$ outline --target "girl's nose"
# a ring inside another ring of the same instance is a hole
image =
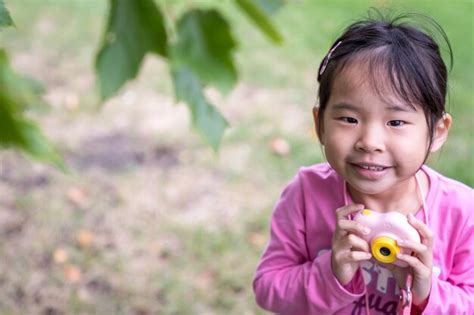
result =
[[[385,146],[383,138],[383,130],[378,130],[374,127],[368,126],[361,131],[355,144],[355,150],[369,153],[372,152],[382,152],[385,150]]]

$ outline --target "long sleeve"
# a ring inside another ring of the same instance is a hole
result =
[[[342,287],[333,274],[331,266],[331,239],[336,225],[334,211],[344,204],[343,196],[344,182],[327,164],[318,164],[301,170],[284,191],[274,210],[271,221],[270,241],[259,263],[253,284],[257,302],[264,309],[285,315],[316,314],[365,314],[367,303],[371,314],[393,314],[396,310],[399,299],[399,292],[394,277],[387,268],[372,261],[363,262],[360,269],[348,285]],[[474,315],[474,190],[459,182],[446,178],[425,165],[423,169],[429,178],[430,188],[426,196],[426,205],[429,219],[423,217],[424,211],[418,211],[418,219],[427,221],[434,235],[433,256],[433,274],[430,296],[421,313],[431,315],[445,314]],[[411,314],[417,314],[421,311],[414,306]]]
[[[464,223],[460,228],[460,236],[454,249],[453,261],[453,265],[446,280],[441,280],[433,274],[431,291],[427,306],[424,310],[423,314],[474,314],[474,229],[472,216],[466,221],[457,223]]]
[[[330,250],[311,260],[306,240],[304,192],[297,177],[284,191],[274,210],[271,222],[271,231],[270,242],[262,257],[256,273],[253,285],[257,303],[264,309],[282,314],[323,314],[333,313],[352,303],[363,295],[365,290],[361,273],[357,274],[349,285],[342,287],[333,274],[331,267],[331,255]],[[330,239],[331,235],[326,235],[323,237]]]

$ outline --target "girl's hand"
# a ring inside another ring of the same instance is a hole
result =
[[[349,205],[336,210],[336,228],[332,240],[332,251],[331,262],[333,273],[342,286],[348,284],[352,279],[359,267],[359,262],[370,259],[371,257],[369,244],[358,235],[368,234],[370,230],[359,223],[348,219],[347,217],[350,213],[364,209],[364,205]]]
[[[404,268],[396,267],[391,268],[394,276],[397,280],[399,286],[403,289],[405,288],[405,283],[408,272],[413,274],[412,292],[413,298],[413,304],[419,306],[424,304],[427,300],[429,296],[431,288],[432,262],[432,255],[433,235],[430,229],[421,221],[417,219],[411,214],[408,215],[408,222],[419,232],[421,239],[421,243],[417,243],[412,241],[399,241],[398,246],[414,251],[413,255],[404,255],[398,254],[397,258],[402,261],[408,263],[409,267]]]

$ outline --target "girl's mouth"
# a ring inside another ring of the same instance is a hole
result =
[[[358,175],[364,178],[371,179],[378,179],[385,175],[387,171],[390,167],[388,166],[369,163],[354,163],[350,164],[354,167],[354,169]]]
[[[382,171],[387,168],[383,166],[372,165],[356,164],[359,167],[367,170],[374,171]]]

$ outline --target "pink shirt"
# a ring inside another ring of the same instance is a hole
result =
[[[363,262],[360,270],[349,284],[343,287],[334,276],[331,267],[331,240],[335,227],[335,210],[345,205],[343,195],[344,181],[326,162],[301,169],[283,192],[273,212],[271,223],[271,239],[259,263],[253,283],[257,303],[264,309],[281,314],[295,315],[314,314],[365,314],[365,294],[367,289],[371,314],[395,314],[400,293],[389,270],[371,261]],[[428,176],[430,185],[426,200],[430,228],[434,234],[433,275],[431,293],[423,314],[474,314],[474,192],[472,188],[441,175],[424,165],[422,169]],[[425,222],[422,210],[415,216]],[[411,313],[420,313],[415,308]]]

